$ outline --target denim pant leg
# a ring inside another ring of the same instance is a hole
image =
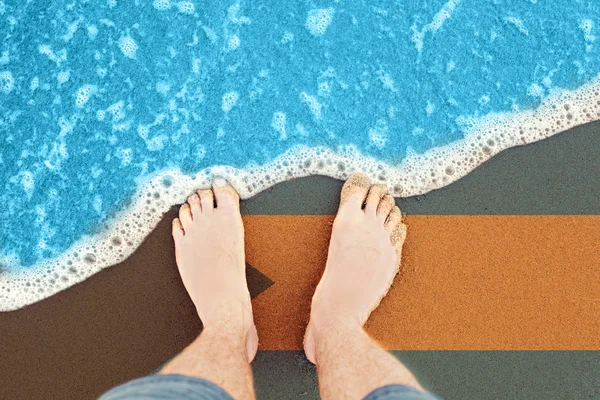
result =
[[[151,399],[156,400],[234,400],[231,396],[221,388],[213,383],[202,379],[181,375],[174,374],[170,375],[152,375],[134,380],[121,385],[114,388],[102,395],[98,400],[147,400]]]

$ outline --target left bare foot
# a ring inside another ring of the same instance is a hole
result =
[[[188,198],[187,202],[180,207],[179,218],[174,218],[172,232],[175,243],[176,258],[179,271],[185,287],[192,300],[205,327],[226,322],[229,327],[234,326],[239,333],[245,336],[249,362],[253,360],[257,350],[258,339],[253,320],[251,301],[247,285],[245,273],[244,232],[239,206],[239,195],[232,186],[222,179],[218,179],[213,182],[212,189],[200,190]]]

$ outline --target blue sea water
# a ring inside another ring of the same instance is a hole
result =
[[[461,119],[535,108],[552,90],[577,88],[600,74],[599,33],[600,1],[566,0],[273,1],[61,0],[0,0],[0,254],[13,261],[3,267],[9,271],[32,268],[41,261],[58,256],[85,234],[90,234],[128,204],[143,178],[168,168],[178,168],[188,175],[215,165],[227,165],[238,168],[266,164],[295,146],[321,146],[334,150],[351,144],[365,155],[396,166],[411,152],[421,153],[464,139],[465,132]]]

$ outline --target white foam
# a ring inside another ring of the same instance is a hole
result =
[[[329,83],[325,81],[326,82],[323,82],[319,83],[318,90],[318,95],[322,97],[327,97],[330,95],[331,91],[331,89]]]
[[[293,33],[289,32],[286,31],[282,37],[281,42],[283,44],[289,43],[289,42],[293,41],[294,37]]]
[[[112,122],[118,122],[125,118],[126,115],[124,110],[125,106],[125,104],[123,100],[121,100],[109,106],[106,110],[107,111],[111,113],[112,117]]]
[[[198,74],[200,70],[201,63],[201,59],[199,58],[193,58],[192,63],[192,71],[196,74]]]
[[[68,26],[67,31],[63,37],[62,37],[65,42],[69,42],[73,37],[76,31],[78,30],[79,24],[82,20],[81,16],[79,19],[73,22]]]
[[[376,147],[381,148],[385,147],[386,143],[388,139],[388,129],[386,121],[382,119],[379,119],[375,127],[369,129],[368,134],[370,140]]]
[[[119,47],[124,55],[129,58],[135,58],[138,47],[136,43],[132,37],[130,36],[124,36],[119,39]]]
[[[379,79],[382,83],[384,87],[385,88],[389,90],[394,92],[398,92],[398,90],[394,85],[394,80],[388,72],[382,70],[378,70],[377,73]]]
[[[30,85],[30,90],[32,91],[36,90],[39,86],[39,79],[36,75],[34,78],[32,78]]]
[[[456,7],[460,4],[461,0],[450,0],[444,4],[440,10],[435,14],[431,22],[425,25],[419,31],[415,23],[411,28],[413,34],[411,39],[419,53],[421,52],[424,45],[425,33],[432,32],[434,33],[440,29],[443,25],[452,15]]]
[[[25,192],[26,193],[28,198],[31,198],[35,187],[35,180],[33,174],[29,171],[23,171],[21,174],[21,183]]]
[[[319,120],[321,117],[321,113],[322,107],[321,103],[317,100],[317,98],[304,92],[300,92],[300,100],[304,103],[308,105],[310,111],[314,117],[315,119]]]
[[[435,104],[434,104],[429,101],[427,102],[426,111],[427,115],[430,116],[434,113],[435,109]]]
[[[2,56],[0,56],[0,65],[4,65],[9,63],[10,61],[10,57],[9,52],[10,51],[6,50],[2,52]]]
[[[62,71],[57,74],[57,80],[59,84],[60,85],[61,85],[67,82],[70,78],[70,72],[68,71]]]
[[[452,14],[459,3],[460,4],[461,0],[451,0],[444,4],[444,5],[434,16],[433,20],[427,26],[429,31],[436,31],[440,29],[447,19],[451,18]]]
[[[171,7],[171,5],[170,0],[154,0],[153,5],[154,8],[160,11],[164,11],[170,9]]]
[[[98,29],[95,25],[91,25],[87,27],[88,36],[90,40],[94,40],[96,37],[98,33]]]
[[[161,94],[164,95],[166,95],[167,94],[171,87],[169,82],[162,81],[158,81],[156,84],[156,91]]]
[[[528,95],[532,96],[533,97],[543,97],[544,93],[544,89],[539,85],[535,83],[532,83],[528,88],[528,92],[527,90]]]
[[[225,93],[222,98],[222,111],[226,113],[230,111],[237,102],[239,97],[238,93],[235,91],[230,91],[232,92]]]
[[[14,88],[14,78],[11,72],[7,70],[5,71],[1,71],[0,74],[0,92],[5,94],[9,94]]]
[[[286,128],[286,114],[282,112],[278,111],[273,114],[271,126],[272,126],[274,130],[280,134],[280,139],[284,141],[287,137]]]
[[[240,40],[238,36],[237,35],[233,35],[229,37],[228,44],[228,50],[232,51],[233,50],[237,49],[240,45]]]
[[[313,9],[309,11],[307,17],[306,21],[305,26],[313,36],[320,36],[324,35],[327,29],[333,18],[334,12],[334,8],[328,8],[326,9]]]
[[[530,34],[529,33],[522,20],[513,16],[508,17],[504,18],[504,21],[511,24],[517,28],[523,35],[527,36]]]
[[[200,171],[192,177],[177,170],[165,170],[141,180],[130,206],[116,215],[105,230],[92,236],[82,238],[60,256],[42,262],[26,270],[11,272],[19,263],[14,255],[7,255],[0,263],[9,269],[0,274],[0,311],[13,310],[38,301],[78,283],[104,268],[122,261],[134,251],[173,205],[182,203],[194,189],[209,187],[214,176],[223,177],[230,181],[244,200],[277,183],[297,177],[319,174],[345,180],[351,172],[363,171],[375,182],[386,184],[394,196],[399,197],[418,195],[452,183],[504,149],[537,141],[578,125],[600,119],[600,74],[595,80],[573,91],[552,91],[535,110],[494,114],[459,121],[466,133],[465,139],[421,154],[412,153],[400,163],[386,163],[364,155],[352,147],[341,147],[335,150],[323,147],[311,148],[298,146],[265,165],[238,169],[226,166],[216,166]],[[134,155],[131,149],[119,149],[122,162],[131,163]],[[296,131],[305,129],[296,126]]]
[[[90,84],[86,84],[78,89],[75,96],[75,104],[77,108],[82,108],[89,100],[89,98],[97,92],[97,86]]]
[[[580,23],[579,27],[583,31],[584,35],[584,39],[586,42],[586,50],[587,52],[591,51],[592,47],[592,45],[595,41],[596,40],[596,36],[592,34],[592,31],[594,27],[594,23],[593,20],[589,19],[583,19],[579,21]]]
[[[177,7],[179,12],[184,14],[188,14],[190,15],[194,14],[195,10],[195,8],[194,3],[193,3],[189,1],[181,1],[177,3]]]

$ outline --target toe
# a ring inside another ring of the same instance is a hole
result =
[[[400,222],[392,232],[391,236],[391,240],[393,244],[401,247],[406,237],[407,229],[406,225],[404,223]]]
[[[401,222],[401,213],[399,207],[395,206],[394,206],[390,212],[388,216],[386,221],[385,226],[388,232],[392,233],[397,227]]]
[[[390,236],[391,241],[395,249],[397,257],[397,264],[399,268],[402,257],[402,249],[405,239],[406,239],[407,229],[406,225],[400,222],[392,232]]]
[[[354,173],[348,178],[343,187],[341,192],[340,207],[347,203],[355,205],[361,209],[371,185],[369,177],[361,173]]]
[[[366,200],[365,209],[365,213],[374,216],[376,215],[377,209],[381,201],[388,193],[388,189],[386,185],[378,184],[374,184],[370,189]]]
[[[192,217],[201,215],[201,208],[200,197],[195,193],[188,197],[187,202],[190,206]]]
[[[191,225],[192,221],[191,209],[189,204],[188,203],[184,203],[180,208],[179,213],[179,219],[184,229],[185,230],[189,229]]]
[[[200,190],[197,192],[199,196],[202,208],[202,212],[205,213],[210,213],[213,211],[214,207],[214,198],[213,191],[209,189],[203,189],[205,190]]]
[[[385,222],[388,216],[395,205],[395,201],[393,196],[386,194],[381,200],[377,208],[377,217],[383,222]]]
[[[239,208],[239,196],[236,190],[224,179],[219,178],[214,180],[213,185],[213,190],[216,200],[217,208],[223,208],[232,207]]]
[[[172,222],[172,233],[173,237],[177,239],[184,236],[184,230],[179,218],[175,218]]]

